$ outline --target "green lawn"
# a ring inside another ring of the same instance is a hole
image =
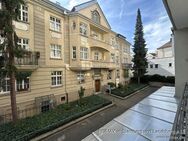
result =
[[[111,91],[111,94],[119,96],[124,98],[125,97],[137,91],[138,90],[143,88],[147,86],[147,84],[140,84],[132,83],[130,84],[126,87],[119,88],[115,88],[115,89]]]
[[[47,132],[63,125],[73,120],[83,116],[92,112],[107,105],[111,104],[111,101],[105,99],[95,95],[94,95],[87,97],[83,98],[81,106],[80,104],[79,106],[77,101],[72,102],[68,105],[64,104],[58,106],[54,109],[45,113],[40,114],[33,117],[28,118],[20,120],[14,125],[13,123],[8,123],[0,126],[0,140],[3,141],[22,141],[29,140],[37,136]]]

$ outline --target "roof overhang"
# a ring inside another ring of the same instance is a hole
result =
[[[186,28],[188,28],[188,7],[187,9],[188,5],[188,0],[163,0],[163,2],[168,14],[173,26],[174,30]]]

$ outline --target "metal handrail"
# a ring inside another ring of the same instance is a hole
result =
[[[170,140],[171,141],[188,141],[188,83],[185,84],[184,92],[179,103],[175,119],[171,135]]]

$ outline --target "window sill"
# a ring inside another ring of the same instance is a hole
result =
[[[80,33],[81,36],[88,38],[88,35],[84,35]]]
[[[62,58],[52,58],[51,56],[50,60],[62,60]]]
[[[51,86],[51,89],[63,87],[63,85],[58,85],[56,86]]]
[[[61,31],[57,31],[52,29],[49,29],[50,31],[55,32],[61,34],[63,33]]]
[[[30,23],[25,21],[18,20],[15,22],[18,22],[30,25]]]

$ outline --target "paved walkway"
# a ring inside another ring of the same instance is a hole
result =
[[[121,100],[111,96],[107,95],[101,95],[101,96],[106,98],[112,100],[116,105],[110,108],[100,112],[84,120],[65,129],[45,139],[44,141],[79,141],[106,124],[116,117],[123,113],[130,108],[139,102],[143,99],[151,94],[159,88],[154,87],[150,87],[140,92],[125,100]]]

